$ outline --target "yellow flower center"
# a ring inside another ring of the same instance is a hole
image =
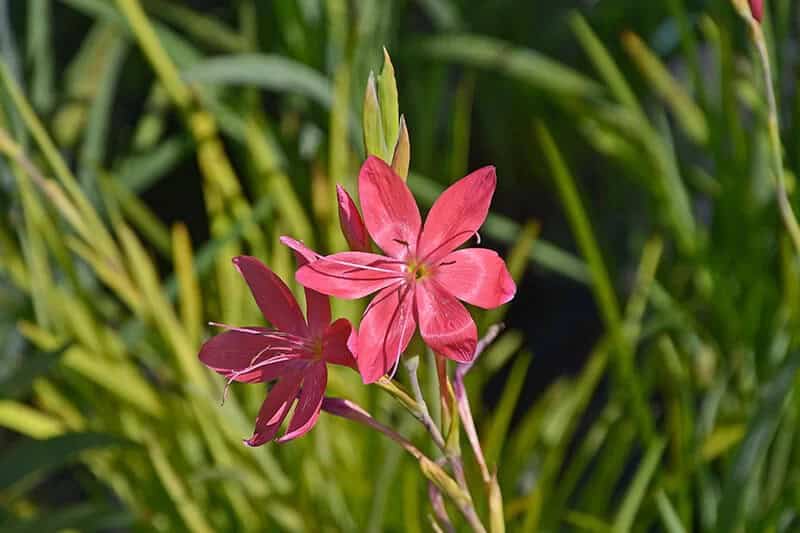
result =
[[[409,276],[410,281],[418,281],[423,279],[431,274],[431,269],[427,264],[419,262],[415,260],[411,260],[407,265]]]

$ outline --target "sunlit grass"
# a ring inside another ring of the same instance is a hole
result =
[[[259,324],[259,314],[229,259],[242,252],[259,256],[286,281],[293,280],[293,259],[277,240],[287,232],[324,252],[344,249],[334,205],[336,182],[353,191],[356,172],[367,151],[390,153],[369,124],[367,150],[360,120],[369,70],[381,71],[384,44],[392,55],[411,144],[409,185],[425,207],[455,178],[481,164],[498,165],[498,202],[481,233],[491,247],[500,247],[516,280],[569,279],[593,294],[604,329],[578,373],[558,377],[532,401],[525,380],[544,359],[559,367],[560,349],[532,353],[528,314],[538,294],[523,289],[512,308],[475,314],[481,328],[508,319],[511,323],[466,379],[487,458],[498,467],[508,531],[796,531],[798,524],[797,336],[800,301],[798,258],[777,208],[768,103],[758,53],[730,0],[674,0],[639,11],[625,0],[609,0],[578,12],[521,1],[476,8],[468,1],[430,0],[414,3],[321,1],[265,3],[247,0],[207,13],[173,0],[32,0],[26,4],[0,1],[0,199],[5,207],[0,229],[0,334],[3,344],[0,372],[0,525],[19,531],[121,527],[165,531],[429,531],[427,484],[413,460],[381,436],[324,414],[310,435],[290,444],[245,448],[264,390],[237,385],[221,407],[223,382],[197,362],[198,347],[211,333],[206,321]],[[774,0],[764,22],[777,96],[786,184],[791,201],[800,164],[800,97],[795,88],[798,7],[788,0]],[[422,429],[395,401],[351,372],[333,371],[329,393],[354,400],[423,447]],[[202,220],[172,221],[143,200],[148,189],[177,183],[202,197]],[[62,506],[31,491],[36,482],[77,459],[83,504]],[[556,205],[545,224],[524,218],[546,204]],[[337,316],[358,317],[361,304],[337,303]],[[435,374],[423,364],[423,386],[435,385]],[[480,491],[480,472],[474,467],[466,475]],[[377,98],[393,98],[377,80]],[[570,322],[553,335],[571,335]]]

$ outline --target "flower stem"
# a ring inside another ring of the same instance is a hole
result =
[[[753,17],[749,16],[745,18],[749,22],[752,38],[758,52],[764,78],[764,86],[767,93],[768,111],[768,128],[773,169],[776,179],[776,194],[781,216],[794,246],[796,253],[800,256],[800,226],[793,211],[786,187],[782,153],[782,149],[776,97],[773,85],[772,74],[767,46],[761,26]]]
[[[497,324],[490,327],[483,338],[478,342],[472,362],[466,364],[458,365],[455,372],[454,385],[454,392],[460,417],[480,470],[484,483],[488,485],[491,481],[492,477],[489,471],[476,429],[464,383],[464,378],[483,351],[490,345],[503,329],[503,324]]]
[[[422,415],[421,420],[433,439],[437,447],[441,450],[450,466],[456,480],[461,488],[470,498],[469,507],[465,510],[469,513],[468,522],[480,524],[480,520],[475,511],[465,474],[460,453],[447,445],[440,430],[433,420],[422,392],[417,373],[419,357],[415,356],[406,360],[406,366],[412,390]]]
[[[358,422],[380,432],[397,443],[410,454],[418,460],[423,475],[435,485],[441,493],[446,494],[457,507],[473,530],[478,533],[486,533],[486,529],[480,521],[476,513],[470,496],[442,467],[428,457],[407,439],[392,429],[380,423],[361,407],[350,401],[342,399],[325,397],[321,409],[336,416]]]

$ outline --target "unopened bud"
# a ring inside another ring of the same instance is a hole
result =
[[[349,194],[341,185],[337,185],[337,193],[339,213],[340,227],[351,250],[354,251],[366,252],[370,251],[369,238],[367,230],[362,218]]]
[[[410,144],[408,132],[404,116],[400,116],[400,124],[397,142],[395,146],[391,165],[393,169],[399,177],[405,181],[408,175],[410,160]]]
[[[761,22],[763,17],[764,0],[749,0],[750,9],[753,17],[755,19],[759,22]]]

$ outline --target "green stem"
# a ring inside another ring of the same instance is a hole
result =
[[[768,126],[772,160],[776,181],[776,194],[781,216],[798,255],[800,255],[800,226],[793,211],[786,187],[776,98],[773,85],[771,69],[766,41],[760,24],[753,17],[748,17],[752,38],[757,50],[761,64],[768,104]]]

